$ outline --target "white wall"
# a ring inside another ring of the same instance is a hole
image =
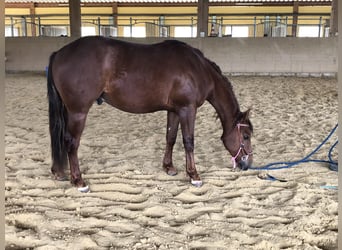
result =
[[[229,38],[198,38],[180,39],[202,50],[206,57],[214,61],[220,66],[223,72],[230,74],[235,74],[288,75],[294,74],[305,75],[335,75],[337,72],[337,38]],[[5,42],[6,60],[6,71],[44,71],[48,63],[49,55],[54,51],[71,41],[71,38],[65,37],[33,37],[28,38],[6,38]],[[136,38],[134,39],[123,39],[125,40],[143,43],[154,43],[162,40],[157,38]]]

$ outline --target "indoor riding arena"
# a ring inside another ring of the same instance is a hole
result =
[[[216,249],[278,249],[337,250],[338,220],[338,156],[337,145],[338,105],[337,82],[337,49],[335,0],[289,1],[232,1],[198,0],[186,1],[163,0],[159,1],[99,0],[77,1],[57,0],[51,1],[5,0],[6,48],[5,109],[5,229],[6,249]],[[167,111],[139,114],[124,112],[104,102],[94,102],[88,114],[78,150],[79,164],[83,179],[89,187],[89,192],[80,192],[70,181],[68,168],[68,179],[58,181],[51,172],[52,161],[49,122],[49,103],[47,91],[48,66],[51,53],[80,37],[89,35],[99,35],[134,43],[153,44],[169,39],[180,40],[203,52],[204,56],[218,65],[230,82],[242,112],[251,109],[253,165],[245,171],[233,167],[232,156],[222,143],[222,125],[214,107],[207,101],[197,109],[194,136],[194,160],[203,184],[199,187],[191,184],[185,167],[186,159],[181,128],[173,152],[173,162],[178,171],[176,176],[167,175],[162,165],[166,147]]]

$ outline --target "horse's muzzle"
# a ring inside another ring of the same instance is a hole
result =
[[[238,167],[242,170],[245,171],[249,169],[249,168],[252,164],[252,156],[250,155],[244,155],[244,157],[243,155],[238,163]]]

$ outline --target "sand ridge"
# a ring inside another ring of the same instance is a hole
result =
[[[214,109],[206,102],[198,111],[195,134],[195,160],[204,184],[201,188],[191,186],[185,174],[185,158],[180,132],[174,151],[174,162],[179,172],[177,176],[170,177],[161,168],[165,145],[166,112],[159,112],[143,115],[135,115],[122,112],[107,105],[94,105],[90,111],[79,151],[80,163],[84,178],[90,186],[91,192],[83,195],[67,182],[59,182],[52,179],[48,129],[46,82],[44,75],[20,74],[6,75],[5,153],[6,157],[5,196],[6,248],[11,249],[205,249],[337,249],[337,190],[328,187],[337,187],[337,173],[328,169],[324,164],[307,163],[293,168],[267,172],[287,182],[269,181],[258,178],[259,171],[232,171],[230,157],[220,140],[222,132],[220,123],[215,117]],[[255,166],[279,160],[297,160],[313,150],[326,136],[337,122],[337,80],[328,78],[267,77],[245,77],[230,77],[242,110],[252,107],[252,120],[255,132],[253,139]],[[326,159],[330,143],[320,150],[315,158]]]

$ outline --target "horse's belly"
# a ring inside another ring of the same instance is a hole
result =
[[[126,112],[133,113],[146,113],[155,112],[155,111],[168,109],[167,104],[163,100],[164,98],[156,96],[152,97],[147,94],[145,95],[137,95],[133,93],[127,93],[118,91],[113,93],[103,93],[103,97],[106,102],[114,107]]]

